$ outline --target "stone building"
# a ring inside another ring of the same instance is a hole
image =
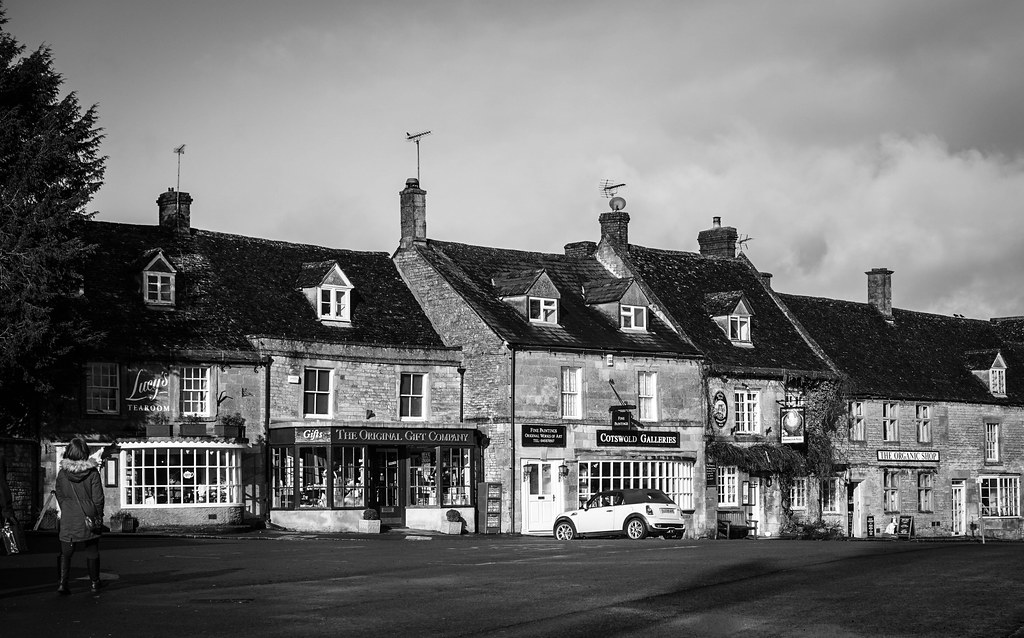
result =
[[[441,343],[387,255],[287,243],[195,229],[191,224],[191,196],[170,190],[159,197],[159,223],[151,226],[89,221],[83,235],[96,249],[85,270],[83,286],[88,321],[104,331],[101,339],[90,347],[73,400],[59,407],[47,424],[42,451],[46,494],[52,489],[57,462],[70,436],[85,435],[101,459],[108,514],[120,509],[130,512],[142,526],[205,525],[265,521],[296,529],[354,530],[366,507],[376,508],[390,525],[440,526],[446,508],[458,509],[473,528],[472,488],[481,472],[481,435],[461,421],[460,352]]]
[[[1020,479],[1024,466],[1024,377],[1020,372],[1024,359],[1020,318],[987,321],[901,310],[892,306],[892,272],[882,267],[869,270],[867,303],[782,294],[784,302],[837,366],[849,377],[849,422],[844,452],[849,465],[838,490],[847,496],[848,508],[832,512],[834,519],[860,538],[892,530],[902,516],[916,536],[959,536],[981,533],[1019,539],[1022,533]]]

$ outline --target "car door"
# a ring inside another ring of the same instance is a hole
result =
[[[588,502],[585,511],[580,511],[576,524],[577,532],[581,534],[613,531],[618,528],[614,527],[615,510],[613,506],[614,492],[602,492],[593,496]]]

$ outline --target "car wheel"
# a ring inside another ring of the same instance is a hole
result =
[[[628,520],[625,524],[624,530],[626,534],[630,539],[637,540],[643,539],[648,536],[649,531],[647,526],[643,519],[635,517]]]
[[[555,526],[553,532],[554,537],[558,540],[567,541],[573,540],[576,536],[576,531],[574,525],[568,521],[558,521]]]

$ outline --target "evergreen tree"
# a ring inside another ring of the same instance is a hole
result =
[[[105,158],[98,155],[101,138],[95,106],[82,112],[74,91],[61,98],[62,77],[54,71],[51,51],[43,45],[30,54],[5,28],[7,15],[0,3],[0,435],[35,436],[46,408],[59,404],[55,389],[74,387],[61,381],[68,372],[76,347],[92,340],[90,329],[76,319],[76,306],[82,302],[80,268],[90,249],[81,238],[81,228],[89,218],[84,209],[102,183]]]

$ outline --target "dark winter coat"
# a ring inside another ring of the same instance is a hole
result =
[[[60,509],[59,540],[67,542],[78,542],[98,538],[97,534],[92,533],[85,524],[85,515],[103,517],[104,503],[104,495],[97,463],[93,458],[80,461],[61,459],[60,468],[56,481],[56,495]]]
[[[11,492],[7,480],[7,472],[6,461],[1,451],[0,453],[0,525],[5,519],[14,519],[13,501]]]

